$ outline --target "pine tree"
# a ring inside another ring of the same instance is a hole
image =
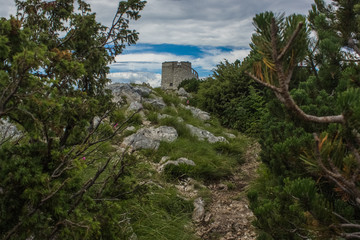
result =
[[[113,113],[116,107],[111,101],[111,94],[104,88],[109,79],[105,76],[109,71],[108,66],[127,44],[134,44],[138,38],[138,32],[129,29],[129,22],[140,17],[139,13],[145,5],[145,1],[135,0],[123,1],[119,3],[111,27],[106,27],[97,22],[88,4],[81,0],[76,1],[62,0],[51,1],[29,0],[16,0],[17,15],[8,19],[2,18],[0,22],[0,117],[2,122],[10,123],[19,130],[15,136],[2,135],[0,143],[0,206],[1,210],[0,231],[2,239],[97,239],[103,234],[113,235],[118,229],[104,226],[120,219],[107,209],[109,205],[97,203],[93,200],[105,191],[110,179],[103,179],[104,185],[91,191],[104,172],[111,165],[113,170],[112,179],[114,185],[122,172],[118,163],[114,163],[109,141],[117,132],[121,131],[121,123],[115,129],[108,120],[119,121]]]
[[[248,60],[251,68],[248,74],[257,82],[271,90],[268,94],[268,105],[269,113],[264,118],[265,127],[262,143],[263,149],[262,158],[267,167],[262,172],[259,182],[249,194],[253,210],[258,218],[256,225],[264,231],[260,238],[269,239],[302,239],[306,238],[327,239],[337,235],[347,239],[359,238],[360,221],[359,217],[360,203],[360,154],[359,121],[360,117],[359,60],[359,1],[333,1],[332,5],[326,6],[322,0],[316,0],[309,14],[308,25],[304,16],[294,15],[286,17],[268,12],[255,16],[254,21],[256,32],[252,38],[252,58]],[[315,38],[310,37],[310,30],[315,31]]]

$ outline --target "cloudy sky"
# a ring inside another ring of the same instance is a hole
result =
[[[131,25],[140,33],[140,39],[136,45],[128,47],[123,54],[116,57],[116,63],[112,63],[110,78],[115,82],[147,82],[154,86],[159,86],[161,77],[161,63],[165,61],[190,61],[194,69],[198,71],[200,77],[206,77],[210,75],[218,63],[226,59],[232,62],[238,59],[243,59],[249,52],[250,37],[253,31],[252,18],[258,13],[266,11],[283,12],[287,14],[298,13],[307,14],[314,0],[183,0],[148,0],[139,20]],[[88,0],[97,15],[97,19],[105,25],[109,26],[119,2],[115,0]],[[0,16],[7,17],[15,12],[13,0],[0,0]]]

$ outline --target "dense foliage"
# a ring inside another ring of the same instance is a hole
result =
[[[120,221],[121,216],[114,216],[110,209],[114,207],[112,203],[104,204],[93,199],[105,197],[109,189],[125,174],[120,160],[114,162],[114,155],[108,140],[121,130],[122,124],[113,129],[111,121],[105,122],[105,118],[117,121],[109,92],[104,87],[109,81],[106,76],[109,71],[108,65],[113,59],[115,55],[120,53],[126,44],[135,44],[139,33],[129,29],[128,22],[140,18],[139,12],[146,2],[137,0],[120,2],[112,26],[106,27],[97,22],[87,3],[81,0],[76,1],[60,0],[50,2],[37,0],[16,1],[17,15],[8,19],[1,18],[0,23],[0,115],[2,123],[17,128],[14,134],[7,134],[7,130],[3,130],[0,143],[0,213],[0,231],[2,239],[95,239],[102,238],[111,239],[119,229],[108,227]],[[103,179],[103,185],[94,187],[95,182],[102,177],[103,172],[111,167],[112,171],[108,179]]]
[[[255,35],[253,33],[250,54],[241,64],[238,60],[234,63],[225,62],[218,65],[213,76],[201,83],[195,98],[197,104],[219,117],[224,125],[258,136],[262,147],[261,159],[263,164],[259,171],[260,176],[248,194],[251,204],[251,208],[257,217],[254,223],[259,229],[259,239],[327,239],[339,237],[346,239],[359,239],[360,219],[360,141],[359,126],[360,112],[359,51],[360,1],[350,1],[335,0],[328,6],[321,0],[316,0],[308,16],[276,14],[269,12],[259,14],[254,17]]]
[[[208,78],[203,81],[198,81],[200,84],[192,102],[191,100],[190,102],[211,113],[218,117],[222,124],[227,127],[232,128],[245,133],[256,136],[259,132],[260,117],[264,113],[262,111],[264,104],[261,91],[263,87],[256,85],[252,79],[244,73],[244,68],[240,63],[238,60],[233,63],[226,61],[218,64],[214,71],[213,76]]]
[[[303,16],[293,15],[286,17],[268,12],[257,15],[254,19],[255,33],[252,38],[252,54],[245,62],[249,67],[248,73],[255,81],[268,88],[265,96],[267,112],[262,116],[261,144],[262,148],[261,158],[264,165],[260,171],[260,177],[248,195],[251,202],[251,207],[257,218],[255,224],[261,231],[258,239],[329,239],[339,235],[345,239],[359,238],[360,220],[360,199],[359,172],[360,168],[359,109],[360,100],[359,83],[359,60],[360,52],[357,46],[359,34],[359,1],[333,1],[332,5],[326,6],[323,1],[316,0],[308,18],[308,24]],[[310,29],[316,33],[313,39],[309,34]]]

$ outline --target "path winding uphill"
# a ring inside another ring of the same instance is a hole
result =
[[[253,143],[248,149],[246,153],[246,162],[241,166],[239,168],[235,175],[232,177],[227,185],[219,183],[208,186],[211,191],[211,202],[207,207],[203,218],[197,225],[197,235],[202,239],[208,240],[212,239],[229,240],[251,240],[256,239],[256,235],[254,227],[251,224],[254,216],[248,206],[248,201],[246,195],[246,190],[248,185],[256,176],[256,170],[259,164],[257,160],[260,149],[260,145],[257,143]]]

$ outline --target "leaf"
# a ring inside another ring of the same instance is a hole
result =
[[[321,141],[319,144],[319,146],[318,146],[320,151],[321,151],[323,144],[327,139],[328,138],[328,134],[326,134],[326,135]]]

